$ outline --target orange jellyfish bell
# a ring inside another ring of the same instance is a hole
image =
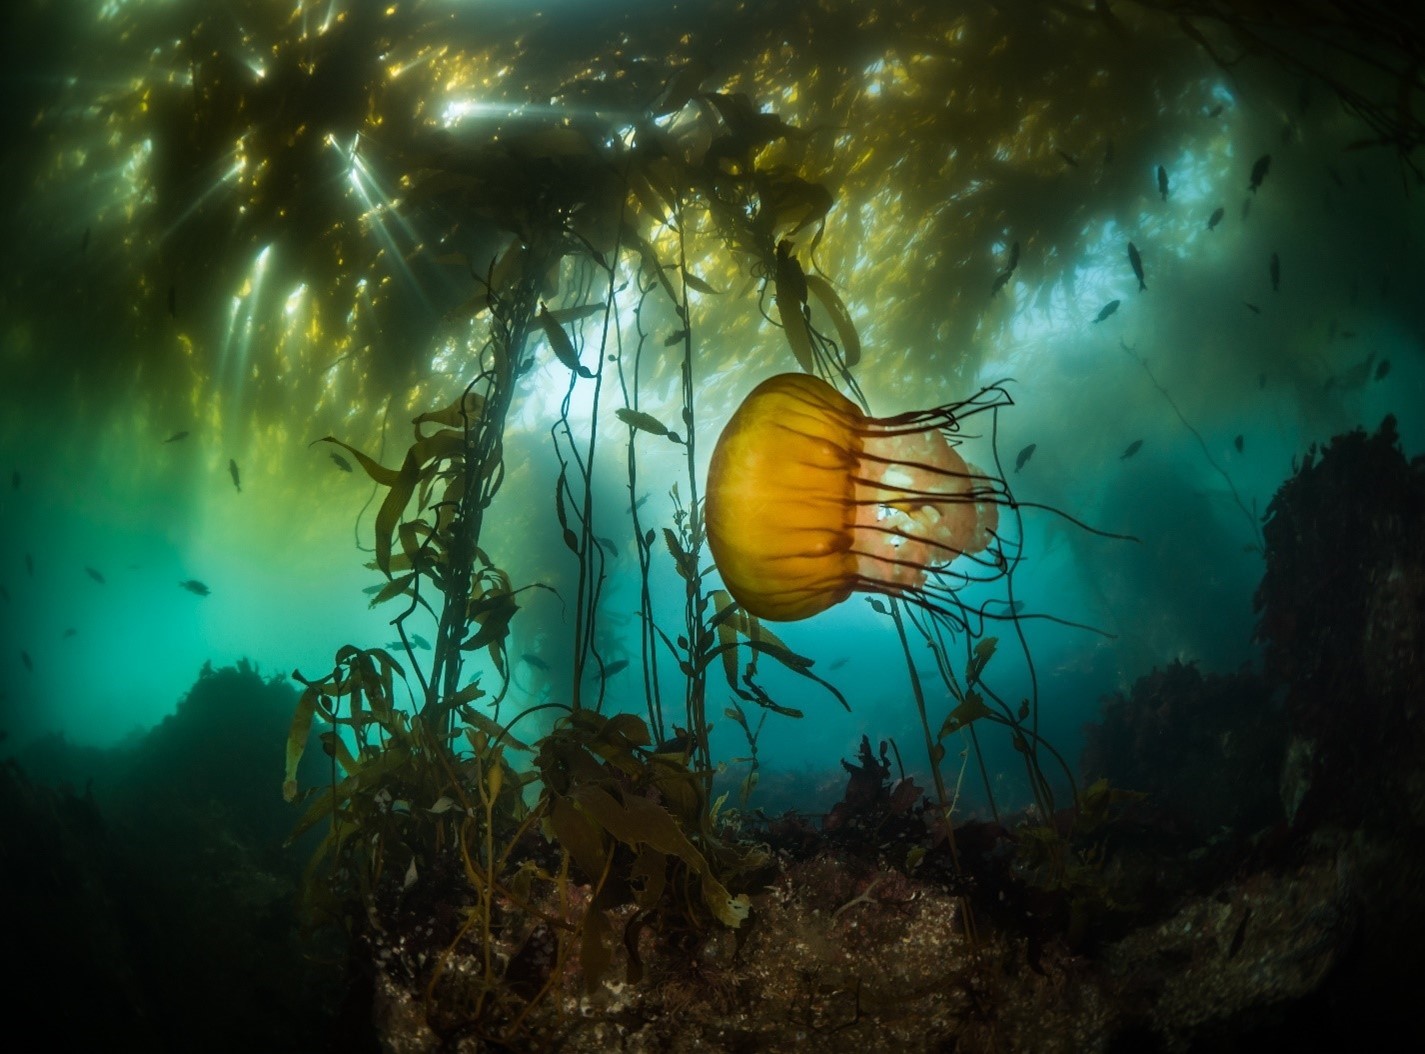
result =
[[[809,374],[782,374],[766,380],[749,394],[719,437],[709,469],[705,511],[708,544],[727,588],[748,613],[773,622],[804,619],[844,600],[854,591],[903,596],[939,612],[954,606],[951,561],[966,555],[996,578],[1007,566],[997,540],[998,505],[1012,502],[1004,482],[968,466],[947,438],[967,415],[1009,403],[1002,389],[989,388],[969,402],[883,418],[870,417],[827,383]],[[974,580],[974,571],[958,575],[964,581]]]

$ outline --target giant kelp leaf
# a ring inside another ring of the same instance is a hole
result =
[[[314,442],[328,442],[341,447],[354,456],[373,481],[385,486],[393,486],[399,478],[399,470],[388,469],[355,448],[332,436],[326,436]]]
[[[691,289],[702,294],[709,295],[721,295],[721,291],[717,289],[695,274],[685,268],[683,273],[686,285]]]
[[[727,591],[719,589],[713,592],[713,602],[715,613],[712,623],[716,627],[726,679],[730,687],[736,689],[738,681],[738,666],[736,650],[737,636],[737,626],[730,620],[737,614],[736,605]]]
[[[824,221],[833,203],[832,195],[824,186],[808,182],[796,176],[779,176],[775,178],[759,177],[757,183],[761,207],[758,218],[759,225],[773,238],[791,238],[812,224]]]
[[[580,363],[577,352],[567,332],[551,315],[545,306],[541,304],[539,315],[539,320],[546,337],[556,357],[567,367],[581,377],[593,378],[592,372]]]
[[[580,810],[616,839],[633,849],[648,845],[667,855],[681,859],[693,873],[699,876],[703,902],[715,918],[730,928],[737,928],[747,916],[751,904],[746,895],[732,896],[716,877],[704,856],[689,840],[671,814],[656,802],[632,793],[621,801],[600,786],[585,785],[573,790],[573,796]]]
[[[625,224],[623,234],[624,240],[640,254],[644,269],[654,274],[666,292],[671,303],[681,307],[679,299],[652,245],[629,224]]]
[[[398,596],[409,592],[411,584],[415,578],[415,573],[410,573],[388,581],[384,587],[373,596],[368,606],[373,608]]]
[[[613,939],[612,929],[604,912],[594,904],[590,904],[583,919],[580,948],[580,965],[583,973],[586,992],[591,994],[597,990],[612,958],[611,943]]]
[[[649,844],[645,844],[639,849],[638,854],[630,868],[629,878],[635,901],[640,907],[646,910],[654,908],[663,894],[666,882],[667,862],[667,855]]]
[[[423,413],[413,419],[413,424],[418,428],[422,423],[431,422],[461,429],[473,426],[479,422],[483,414],[485,401],[481,395],[473,392],[465,392],[448,406],[440,410]]]
[[[983,670],[994,654],[997,644],[997,637],[987,637],[978,642],[975,648],[974,654],[967,667],[966,681],[967,685],[973,684],[981,678]]]
[[[830,316],[840,341],[845,365],[848,369],[856,366],[860,362],[861,348],[860,341],[854,324],[844,304],[826,279],[816,274],[807,274],[806,279],[808,290],[818,298]]]
[[[461,651],[475,650],[503,641],[507,635],[509,623],[518,608],[512,592],[494,592],[471,600],[468,609],[468,617],[480,624],[480,629],[459,645]]]
[[[682,547],[675,533],[669,528],[664,527],[663,532],[666,547],[674,560],[676,568],[681,577],[688,581],[692,581],[696,576],[697,571],[696,565],[691,556]]]
[[[358,768],[358,763],[352,755],[340,735],[335,730],[328,730],[320,733],[319,738],[325,753],[337,762],[344,774],[354,774]]]
[[[320,695],[317,687],[309,684],[300,697],[290,725],[286,747],[286,761],[283,788],[283,799],[290,803],[295,799],[297,792],[296,772],[308,740],[314,712]]]
[[[620,420],[632,428],[657,436],[669,437],[677,441],[677,437],[665,426],[650,414],[626,408],[619,408],[614,412]]]
[[[807,286],[805,276],[798,261],[784,250],[784,243],[778,249],[774,291],[774,298],[780,321],[793,354],[803,372],[814,373],[814,357],[809,327],[805,314]]]
[[[974,721],[986,717],[992,716],[992,712],[984,703],[982,698],[978,693],[971,691],[965,694],[963,701],[950,712],[937,735],[937,740],[944,737],[967,726]]]
[[[703,60],[696,57],[675,72],[650,110],[650,115],[656,118],[670,115],[676,113],[686,105],[697,91],[700,85],[712,72],[711,66]]]
[[[601,302],[571,307],[555,309],[548,312],[549,316],[558,324],[562,326],[598,314],[604,314],[607,310],[607,305]]]
[[[503,744],[507,744],[516,749],[530,753],[533,749],[528,745],[517,739],[505,728],[485,715],[468,706],[460,706],[461,717],[472,726],[486,733],[492,741]]]
[[[420,478],[420,464],[417,460],[413,448],[405,457],[396,480],[392,484],[376,516],[374,548],[377,566],[390,578],[393,535],[416,486]]]
[[[329,817],[343,803],[354,799],[364,793],[375,791],[390,774],[410,764],[411,754],[407,747],[392,744],[366,761],[357,763],[357,771],[336,784],[335,788],[328,787],[313,801],[286,839],[289,845],[317,823]]]
[[[599,827],[562,795],[550,795],[548,812],[544,821],[548,832],[568,854],[590,883],[597,882],[603,873],[608,853]]]

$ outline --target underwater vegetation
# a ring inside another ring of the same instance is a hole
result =
[[[42,743],[29,764],[74,781],[152,828],[123,848],[168,877],[123,900],[207,938],[185,867],[198,829],[215,899],[253,909],[212,921],[214,955],[166,944],[208,995],[279,956],[281,1005],[302,1004],[301,955],[336,960],[351,1004],[310,1003],[345,1025],[326,1040],[413,1050],[606,1049],[1182,1049],[1232,1038],[1366,1035],[1337,1010],[1307,1011],[1315,994],[1370,1005],[1383,1035],[1402,985],[1390,962],[1424,932],[1419,894],[1387,861],[1420,858],[1422,464],[1401,454],[1394,419],[1310,453],[1260,518],[1237,468],[1271,446],[1260,391],[1290,388],[1313,421],[1391,372],[1374,347],[1343,369],[1336,320],[1319,343],[1300,288],[1310,238],[1276,246],[1255,232],[1321,182],[1328,209],[1346,205],[1308,161],[1331,145],[1365,173],[1419,187],[1420,29],[1379,5],[1314,4],[1291,12],[1212,4],[739,4],[529,11],[428,3],[263,5],[113,4],[64,42],[95,68],[22,98],[46,149],[4,161],[12,187],[88,186],[103,203],[53,242],[30,210],[4,220],[36,257],[3,293],[8,440],[55,402],[144,447],[174,477],[222,494],[194,550],[266,535],[279,555],[340,536],[355,580],[346,594],[302,585],[299,606],[322,651],[295,664],[296,693],[243,667],[205,672],[173,717],[113,756]],[[1201,535],[1266,564],[1258,597],[1264,670],[1219,674],[1176,660],[1108,698],[1077,769],[1035,657],[1039,631],[1134,646],[1157,662],[1194,650],[1178,627],[1050,612],[1020,590],[1027,574],[1073,577],[1053,551],[1108,550],[1082,588],[1106,600],[1131,552],[1207,592],[1220,545],[1191,561],[1171,528],[1138,539],[1101,492],[1173,519],[1167,491],[1201,493]],[[9,766],[4,789],[28,818],[7,856],[61,859],[80,887],[108,865],[108,819],[85,797],[40,791]],[[817,808],[768,815],[758,784],[837,710],[864,716],[858,746]],[[125,1032],[177,1049],[203,1026],[198,1008],[153,1025],[155,979],[133,979]],[[87,961],[114,962],[160,927],[88,927],[94,904],[63,921],[99,933]],[[1404,240],[1395,264],[1360,265],[1377,308],[1419,271]],[[231,589],[194,563],[187,604],[220,621]],[[1221,305],[1270,332],[1215,352]],[[1118,405],[1102,380],[1115,365],[1142,385],[1153,411]],[[1198,428],[1206,390],[1261,427]],[[860,638],[821,650],[815,621],[852,611]],[[117,443],[87,440],[96,472],[139,475]],[[44,42],[59,15],[38,2],[6,16]],[[1160,418],[1197,441],[1190,468],[1172,467]],[[876,663],[874,701],[835,676],[851,660]],[[52,976],[70,933],[25,932]],[[348,636],[347,608],[380,614],[379,636]],[[1332,111],[1279,101],[1284,83],[1331,99]],[[1270,98],[1228,134],[1242,95]],[[1191,261],[1233,257],[1210,286]],[[321,1044],[294,1008],[292,1047]],[[1070,326],[1097,343],[1050,355]],[[1079,442],[1049,434],[1076,405]],[[117,592],[95,558],[85,588]],[[21,311],[83,296],[87,311]],[[1389,316],[1412,334],[1413,301]],[[295,891],[301,928],[276,903]]]

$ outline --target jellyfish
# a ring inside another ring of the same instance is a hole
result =
[[[941,615],[960,610],[955,591],[972,581],[989,581],[1006,574],[1010,563],[998,532],[1000,506],[1015,507],[1005,482],[968,464],[956,449],[960,424],[969,416],[1010,403],[1007,393],[993,385],[968,401],[884,418],[870,417],[825,381],[808,374],[781,374],[764,381],[749,394],[721,434],[710,462],[705,508],[707,540],[726,587],[747,613],[772,622],[806,619],[860,592],[902,597]]]

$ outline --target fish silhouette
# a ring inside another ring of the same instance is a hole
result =
[[[1127,253],[1134,273],[1139,282],[1139,291],[1146,291],[1146,284],[1144,280],[1144,272],[1141,257],[1139,251],[1133,242],[1129,241],[1127,249]]]

